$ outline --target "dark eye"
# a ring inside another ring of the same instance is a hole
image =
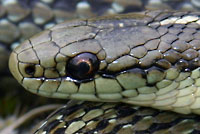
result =
[[[25,72],[29,75],[34,75],[35,71],[35,66],[34,65],[30,65],[25,68]]]
[[[99,66],[99,62],[97,58],[94,54],[88,53],[83,53],[81,54],[80,54],[73,58],[69,61],[67,67],[67,71],[73,78],[78,79],[85,79],[93,77],[97,70],[98,70]]]

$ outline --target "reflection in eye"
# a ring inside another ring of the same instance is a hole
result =
[[[80,54],[70,60],[67,66],[67,72],[75,79],[85,79],[92,78],[95,74],[99,67],[99,61],[96,56],[96,55],[89,53],[84,53]]]

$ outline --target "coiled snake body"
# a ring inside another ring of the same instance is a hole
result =
[[[10,56],[9,65],[12,74],[26,89],[34,93],[49,97],[57,98],[107,102],[118,102],[129,103],[131,107],[135,105],[150,107],[163,110],[168,110],[184,114],[189,114],[191,113],[200,114],[200,77],[199,66],[200,68],[199,55],[200,43],[199,41],[200,13],[196,12],[181,12],[159,11],[146,11],[148,12],[135,13],[90,19],[76,20],[59,24],[27,40],[15,49]],[[53,121],[54,125],[52,133],[65,133],[72,133],[78,131],[85,134],[87,130],[94,129],[93,133],[100,131],[104,133],[127,132],[131,132],[138,127],[133,127],[130,122],[135,123],[137,119],[132,119],[132,117],[138,114],[133,114],[137,108],[132,108],[128,109],[125,117],[132,120],[127,121],[124,117],[124,122],[115,128],[112,125],[106,126],[113,121],[116,122],[116,118],[121,117],[115,113],[116,109],[124,111],[117,108],[117,104],[91,103],[78,111],[77,119],[69,122],[66,110],[66,117],[62,115],[56,116],[57,121]],[[94,119],[92,118],[107,118],[107,116],[115,119],[111,120],[106,119],[105,124]],[[111,110],[116,114],[107,115]],[[194,121],[192,125],[199,127]],[[40,133],[48,133],[48,129]],[[77,110],[75,105],[72,109]],[[103,124],[100,128],[99,122]],[[85,127],[85,129],[80,130],[78,129]],[[104,127],[107,130],[101,131]]]

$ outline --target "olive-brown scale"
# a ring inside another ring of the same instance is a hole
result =
[[[114,133],[121,134],[128,133],[126,134],[139,133],[149,133],[153,134],[172,133],[199,133],[200,129],[199,128],[199,119],[197,115],[185,115],[177,114],[173,112],[165,112],[167,111],[158,112],[157,110],[148,108],[131,106],[126,104],[110,103],[83,102],[85,103],[79,103],[69,107],[65,106],[61,108],[55,113],[46,120],[43,124],[34,134],[46,134],[50,133],[54,134],[73,133],[93,133],[91,134],[100,133]]]
[[[85,20],[76,20],[59,24],[33,37],[21,44],[21,46],[17,47],[11,55],[10,62],[10,67],[11,71],[17,80],[27,89],[32,92],[49,97],[95,101],[114,102],[122,102],[145,106],[153,107],[158,109],[171,110],[180,113],[188,114],[189,113],[200,113],[200,96],[199,79],[200,75],[199,68],[199,35],[198,31],[200,24],[199,17],[199,13],[181,12],[172,12],[152,11],[135,14],[118,15]]]

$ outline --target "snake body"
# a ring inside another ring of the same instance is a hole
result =
[[[34,134],[200,134],[200,128],[199,123],[200,119],[198,115],[183,115],[172,112],[160,111],[153,109],[142,107],[138,107],[130,105],[118,103],[107,103],[87,102],[82,103],[77,103],[71,106],[66,105],[58,110],[52,115],[44,121],[40,128]]]
[[[144,132],[148,129],[150,133],[161,133],[165,132],[172,133],[177,133],[181,129],[185,132],[199,132],[199,127],[197,123],[199,120],[197,116],[182,116],[177,114],[165,112],[161,113],[153,110],[144,108],[148,113],[142,112],[142,108],[133,107],[132,104],[156,108],[164,110],[170,110],[179,113],[187,114],[192,113],[199,114],[199,58],[199,41],[198,37],[199,21],[199,13],[193,12],[147,11],[147,12],[96,18],[94,19],[85,19],[62,23],[31,38],[15,49],[11,55],[9,65],[12,73],[18,82],[31,92],[45,96],[58,98],[108,102],[121,102],[131,104],[122,106],[117,104],[107,103],[98,103],[78,104],[73,107],[64,107],[46,122],[41,129],[36,133],[71,133],[75,132],[82,133],[119,133],[140,131]],[[75,76],[71,73],[68,66],[71,60],[84,53],[96,56],[98,63],[98,67],[92,71],[92,75],[88,75],[87,77]],[[160,121],[160,127],[158,126],[159,121],[155,119],[156,115],[158,120],[163,116],[174,120],[168,122]],[[76,110],[83,112],[75,116]],[[123,108],[130,112],[123,114]],[[145,125],[146,120],[151,123]],[[188,126],[188,129],[179,128]],[[118,123],[122,118],[124,121]],[[73,110],[74,114],[70,115]],[[157,127],[155,130],[155,123]],[[138,127],[140,124],[142,128]]]

